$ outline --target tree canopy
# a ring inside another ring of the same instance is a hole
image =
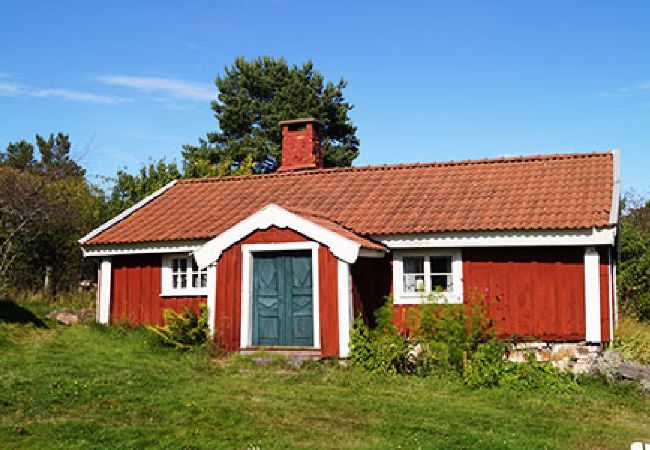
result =
[[[281,160],[281,131],[278,121],[302,117],[316,117],[323,123],[322,150],[326,167],[350,166],[359,153],[359,141],[356,135],[356,129],[349,116],[352,105],[346,101],[343,92],[347,84],[342,78],[336,82],[326,81],[323,75],[315,69],[313,63],[309,61],[301,65],[288,65],[285,59],[265,56],[250,61],[240,57],[217,78],[215,84],[219,91],[217,100],[212,102],[212,109],[218,122],[219,131],[209,132],[205,138],[199,138],[199,145],[185,145],[182,152],[185,177],[200,177],[243,172],[250,170],[256,173],[266,173],[275,171]]]

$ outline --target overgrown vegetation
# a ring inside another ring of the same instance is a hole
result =
[[[641,322],[631,317],[620,317],[615,332],[616,338],[613,345],[621,352],[624,358],[637,361],[646,364],[650,364],[650,321]]]
[[[210,358],[206,349],[200,347],[180,352],[159,345],[146,330],[88,325],[62,327],[38,314],[47,326],[39,328],[30,324],[0,323],[0,440],[3,448],[367,448],[615,448],[628,447],[632,441],[650,441],[650,402],[628,384],[611,385],[589,378],[571,393],[540,389],[523,393],[510,389],[471,389],[453,377],[378,376],[358,370],[347,370],[336,364],[311,364],[309,369],[297,369],[279,362],[262,367],[244,356],[221,361]]]
[[[369,329],[360,317],[355,321],[351,337],[350,365],[369,372],[388,374],[446,375],[460,378],[469,386],[477,388],[498,386],[519,389],[543,388],[562,392],[572,390],[577,386],[572,376],[553,367],[550,362],[538,362],[533,355],[529,355],[527,364],[512,362],[504,358],[511,346],[498,338],[493,322],[488,318],[486,300],[478,298],[470,300],[467,305],[452,305],[442,302],[413,306],[408,312],[403,328],[409,332],[399,333],[391,319],[394,315],[392,301],[388,298],[386,304],[376,311],[376,328]],[[442,297],[438,294],[433,294],[433,301]]]
[[[209,333],[208,320],[208,310],[206,304],[201,304],[200,309],[200,313],[197,315],[187,307],[184,307],[184,312],[178,313],[171,309],[164,310],[163,314],[165,326],[151,326],[146,328],[164,345],[169,346],[179,350],[188,350],[193,347],[206,345]]]

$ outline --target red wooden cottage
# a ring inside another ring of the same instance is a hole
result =
[[[397,309],[428,301],[427,292],[443,289],[444,302],[463,303],[473,291],[491,298],[490,314],[503,333],[536,338],[541,341],[601,343],[612,340],[616,305],[616,241],[619,201],[619,157],[617,152],[519,157],[453,162],[323,169],[316,119],[301,119],[282,122],[283,152],[281,168],[273,174],[174,181],[85,236],[80,242],[86,256],[101,258],[97,304],[100,323],[159,324],[165,308],[208,306],[211,331],[231,351],[259,348],[294,347],[327,356],[347,356],[351,321],[359,313],[367,317],[392,292]]]

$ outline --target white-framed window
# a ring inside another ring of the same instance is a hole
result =
[[[162,289],[161,296],[179,296],[202,295],[207,295],[208,275],[207,268],[200,270],[197,265],[192,255],[184,254],[172,254],[163,256],[162,267],[162,281],[161,285]]]
[[[394,250],[393,259],[393,270],[394,304],[417,304],[431,302],[462,303],[462,259],[460,250],[452,249],[423,249],[419,250]]]

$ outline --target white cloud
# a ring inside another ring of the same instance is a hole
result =
[[[211,84],[193,82],[181,80],[156,77],[147,77],[116,75],[106,75],[98,77],[99,81],[108,85],[125,87],[133,89],[149,94],[156,94],[160,99],[160,95],[165,95],[174,98],[201,101],[208,101],[216,99],[216,90]]]
[[[650,80],[646,80],[631,86],[621,87],[612,90],[599,92],[595,94],[598,96],[607,97],[619,97],[632,96],[650,92]]]
[[[83,103],[91,103],[109,105],[121,104],[130,101],[128,98],[105,95],[101,95],[88,92],[74,90],[61,88],[42,88],[30,86],[17,82],[0,80],[0,96],[21,98],[19,97],[44,98],[57,98],[68,101]]]

